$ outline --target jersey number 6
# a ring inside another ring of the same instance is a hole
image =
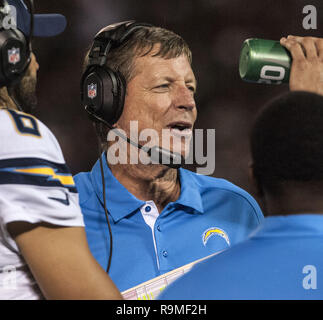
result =
[[[32,116],[12,110],[7,110],[11,117],[15,125],[17,132],[24,135],[31,135],[40,138],[41,136],[40,132],[39,131],[37,122]]]

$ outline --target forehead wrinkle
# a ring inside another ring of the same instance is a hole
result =
[[[187,69],[184,78],[189,77],[188,81],[192,81],[196,84],[196,80],[193,71],[189,62],[186,56],[182,55],[178,57],[168,59],[157,56],[153,56],[154,52],[152,52],[145,56],[136,56],[133,62],[135,77],[144,72],[146,73],[145,78],[147,77],[152,80],[157,80],[166,77],[174,78],[178,77],[182,77],[178,70],[182,71]],[[188,68],[182,68],[183,63],[181,60],[181,58],[186,60]],[[174,76],[169,76],[170,72],[174,73]],[[151,68],[144,68],[148,65]],[[172,59],[174,63],[169,63]],[[178,69],[176,68],[178,65]]]

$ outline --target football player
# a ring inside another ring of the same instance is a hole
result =
[[[32,2],[29,9],[22,0],[0,1],[0,48],[2,56],[0,71],[0,233],[0,299],[117,299],[122,297],[114,284],[92,256],[87,244],[82,215],[78,203],[78,194],[72,177],[65,163],[59,144],[50,130],[41,122],[31,115],[18,110],[31,110],[36,104],[35,92],[37,72],[39,67],[35,55],[31,52],[28,40],[31,34],[30,21],[33,22],[34,36],[46,37],[58,34],[64,30],[66,23],[65,17],[60,15],[33,15]],[[4,27],[4,23],[16,17],[16,28],[10,29]]]

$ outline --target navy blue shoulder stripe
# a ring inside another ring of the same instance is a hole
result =
[[[16,158],[12,159],[0,160],[0,184],[17,184],[41,186],[52,187],[62,187],[67,188],[70,192],[77,193],[74,181],[69,169],[65,164],[61,164],[37,158]]]
[[[46,160],[39,158],[14,158],[10,159],[0,160],[0,170],[1,168],[20,167],[26,167],[45,166],[55,168],[61,173],[70,173],[70,171],[66,164],[58,163]]]

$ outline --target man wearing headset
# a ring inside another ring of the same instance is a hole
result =
[[[92,253],[102,267],[109,270],[109,274],[121,292],[122,291],[189,263],[225,249],[246,238],[251,231],[259,225],[263,218],[261,211],[256,202],[248,193],[225,180],[199,175],[187,170],[162,164],[131,163],[131,157],[142,147],[132,140],[118,151],[126,155],[126,164],[114,163],[111,155],[115,142],[110,136],[107,151],[101,156],[103,171],[98,160],[91,172],[78,174],[74,179],[80,194],[80,203],[84,216],[88,241]],[[131,127],[133,123],[138,124],[138,136],[150,129],[158,134],[151,147],[163,148],[162,155],[172,159],[179,148],[183,157],[189,147],[188,140],[171,143],[169,148],[164,148],[161,139],[163,130],[169,130],[171,137],[191,137],[197,114],[194,96],[196,89],[196,80],[191,67],[191,51],[183,39],[172,32],[161,28],[129,22],[107,27],[99,32],[86,59],[86,70],[82,80],[83,103],[93,119],[103,123],[107,126],[123,130],[128,138],[132,136]],[[108,220],[111,226],[112,240],[105,214],[105,204],[108,212]],[[149,154],[157,149],[145,150]],[[139,144],[146,142],[139,138]],[[104,177],[102,184],[102,171]]]
[[[46,126],[34,117],[18,110],[29,110],[36,105],[35,91],[37,72],[39,67],[28,40],[31,35],[31,21],[34,22],[34,35],[42,37],[57,35],[64,30],[66,23],[65,17],[60,15],[32,15],[22,0],[10,0],[0,3],[1,22],[7,21],[10,16],[15,18],[13,12],[16,12],[17,28],[5,29],[2,23],[0,31],[2,62],[0,76],[1,80],[0,99],[0,253],[0,299],[116,299],[122,297],[110,279],[92,256],[87,245],[82,216],[78,203],[78,196],[73,179],[66,165],[59,145],[54,136]],[[30,10],[34,6],[31,1]]]
[[[137,136],[152,128],[159,134],[151,141],[159,148],[164,148],[161,139],[163,130],[169,129],[172,137],[186,137],[191,134],[197,114],[194,96],[196,89],[196,81],[191,66],[191,52],[184,40],[173,32],[145,24],[126,22],[106,27],[97,34],[85,62],[86,69],[82,79],[82,98],[84,106],[92,118],[110,128],[123,129],[123,136],[116,134],[129,142],[128,149],[119,148],[117,156],[126,155],[126,164],[121,164],[112,157],[115,144],[112,136],[108,135],[108,148],[90,172],[78,174],[74,179],[80,194],[80,203],[85,221],[87,237],[91,251],[102,267],[108,270],[111,277],[121,291],[125,290],[194,261],[225,249],[243,240],[261,223],[263,216],[257,204],[249,194],[225,180],[198,175],[186,170],[173,168],[167,165],[155,164],[131,163],[131,156],[142,149],[141,145],[144,141],[132,141],[131,123],[137,120],[138,130]],[[303,42],[310,57],[315,56],[313,39],[290,37],[281,41],[291,52],[294,60],[290,84],[291,90],[314,90],[319,74],[313,59],[309,63],[300,57]],[[168,150],[159,152],[173,160],[172,152],[179,149],[174,142]],[[178,143],[183,157],[189,147],[186,141]],[[146,149],[146,153],[151,154],[152,149]],[[304,73],[311,76],[304,79]]]

